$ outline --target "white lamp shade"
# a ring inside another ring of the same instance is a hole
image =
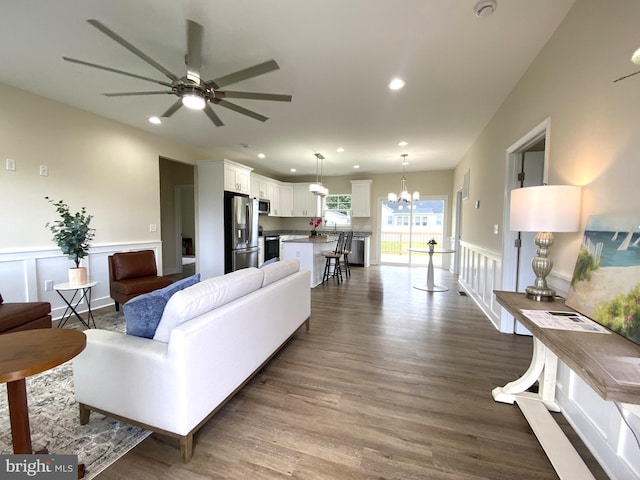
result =
[[[580,186],[556,185],[546,185],[515,189],[511,192],[510,215],[510,230],[514,231],[533,232],[578,232],[579,225],[581,190]]]

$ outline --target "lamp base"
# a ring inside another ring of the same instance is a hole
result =
[[[532,286],[528,286],[525,290],[527,298],[535,301],[542,302],[550,302],[554,301],[557,292],[553,289],[547,288],[539,288]]]

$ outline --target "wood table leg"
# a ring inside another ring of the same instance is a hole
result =
[[[32,449],[26,390],[26,382],[24,378],[7,383],[8,402],[14,454],[32,454]]]

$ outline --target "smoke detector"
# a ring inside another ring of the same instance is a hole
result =
[[[495,10],[497,8],[497,4],[496,0],[480,0],[475,4],[474,9],[476,16],[488,16],[492,14]]]

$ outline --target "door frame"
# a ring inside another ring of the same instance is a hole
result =
[[[547,118],[506,149],[506,169],[504,194],[503,227],[502,270],[502,287],[515,285],[518,265],[517,253],[514,247],[517,236],[517,232],[510,231],[510,218],[509,220],[511,191],[517,181],[521,154],[543,139],[545,140],[543,175],[543,183],[546,184],[548,180],[548,167],[551,133],[551,117]],[[515,333],[515,320],[506,310],[502,308],[499,330],[504,333]]]
[[[455,229],[452,248],[454,251],[453,258],[452,273],[455,275],[459,275],[462,255],[461,254],[462,223],[463,207],[462,209],[463,192],[462,187],[456,191],[456,197],[455,217],[454,221]]]

